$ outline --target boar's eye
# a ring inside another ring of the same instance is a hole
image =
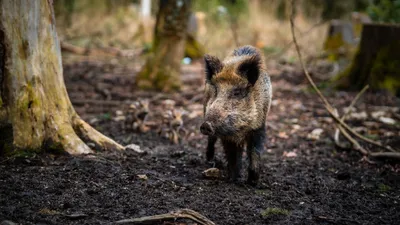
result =
[[[231,97],[234,98],[238,99],[243,98],[247,96],[248,92],[247,88],[237,88],[233,89],[231,93]]]

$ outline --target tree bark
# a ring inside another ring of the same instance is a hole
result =
[[[51,0],[40,0],[36,1],[26,0],[0,0],[0,89],[1,97],[0,111],[4,111],[4,117],[12,127],[12,144],[8,146],[9,152],[1,152],[7,154],[19,150],[27,150],[40,151],[48,149],[62,150],[72,154],[89,153],[93,151],[83,141],[94,143],[96,149],[115,149],[122,150],[123,147],[107,137],[101,134],[82,121],[73,108],[67,93],[63,78],[60,46],[55,27],[55,21]]]
[[[148,57],[147,61],[142,70],[136,77],[136,83],[138,87],[148,89],[155,89],[164,91],[168,91],[180,88],[181,84],[180,75],[180,67],[181,61],[184,55],[187,28],[190,12],[191,0],[161,0],[159,6],[156,23],[152,50]]]
[[[369,84],[372,89],[386,89],[398,95],[400,94],[400,37],[400,25],[378,24],[364,24],[361,37],[359,48],[350,66],[342,73],[337,77],[338,81],[338,87],[347,88],[360,89]]]

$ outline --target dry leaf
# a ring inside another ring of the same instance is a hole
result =
[[[220,176],[220,170],[217,168],[210,168],[208,169],[204,171],[203,170],[203,175],[208,178],[219,178]]]
[[[287,132],[279,132],[278,135],[278,137],[283,139],[287,139],[290,137],[285,133]]]

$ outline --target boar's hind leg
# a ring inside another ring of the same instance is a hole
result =
[[[236,181],[241,177],[240,175],[242,162],[242,158],[243,148],[236,143],[231,142],[227,141],[222,141],[222,142],[226,156],[228,163],[228,173],[229,177],[232,181]]]
[[[208,138],[208,142],[206,154],[207,161],[212,161],[214,159],[215,149],[215,144],[217,140],[217,137],[213,136],[209,136]]]
[[[248,178],[247,182],[252,185],[256,185],[258,183],[260,167],[260,157],[261,153],[264,149],[264,144],[266,138],[265,127],[265,126],[253,131],[249,138],[247,145],[247,153],[249,160],[248,174]]]

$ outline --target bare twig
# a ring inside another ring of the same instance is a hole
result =
[[[369,85],[366,85],[356,96],[353,100],[348,108],[348,110],[340,119],[344,122],[346,118],[349,114],[354,106],[358,100],[369,87]],[[336,127],[334,138],[335,144],[341,148],[347,148],[341,144],[340,141],[340,132],[341,132],[346,136],[349,136],[350,138],[352,137],[341,127],[343,126],[338,125],[337,129]],[[360,146],[358,142],[352,142],[354,148],[359,149],[364,154],[366,154],[368,152]],[[335,108],[335,112],[338,117],[339,115],[336,109]],[[348,141],[350,139],[347,137]]]
[[[300,50],[295,34],[294,27],[295,4],[295,0],[292,0],[291,3],[292,7],[292,11],[290,19],[291,29],[293,39],[299,59],[299,61],[307,79],[320,98],[324,104],[326,109],[330,115],[335,121],[337,123],[346,131],[350,134],[368,143],[373,145],[387,150],[392,152],[395,150],[389,146],[385,146],[373,140],[367,138],[355,131],[351,128],[337,116],[334,109],[321,92],[317,87],[309,74],[307,69],[305,67]],[[350,139],[348,140],[354,144],[356,143],[356,139]],[[394,153],[393,156],[398,154],[400,158],[400,153]],[[352,136],[346,135],[347,138]],[[368,150],[366,154],[369,154]]]
[[[293,46],[294,42],[292,39],[290,42],[284,45],[285,47],[280,51],[276,53],[270,55],[265,58],[268,60],[275,59],[281,56],[285,53]],[[325,24],[327,22],[325,21],[321,21],[313,25],[308,29],[300,34],[300,38],[306,37],[307,35],[311,34],[311,31],[316,28],[320,26]]]
[[[140,224],[159,221],[170,220],[175,220],[180,218],[183,219],[189,219],[196,222],[197,223],[203,225],[214,225],[216,224],[204,216],[192,210],[188,209],[182,209],[173,212],[151,216],[142,217],[138,218],[121,220],[116,222],[116,224],[128,224],[126,223]]]
[[[369,87],[369,85],[366,85],[356,96],[353,100],[348,108],[348,111],[342,116],[341,120],[343,120],[343,122],[350,113],[352,109],[358,100],[365,92]]]

